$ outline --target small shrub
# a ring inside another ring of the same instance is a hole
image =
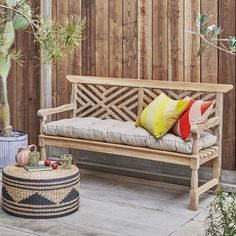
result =
[[[210,204],[207,218],[206,219],[206,228],[205,235],[208,236],[236,236],[236,198],[235,194],[230,194],[226,193],[221,189],[217,190],[217,195],[212,203]]]

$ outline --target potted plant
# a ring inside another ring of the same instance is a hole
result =
[[[33,11],[29,3],[25,0],[5,0],[5,4],[0,4],[0,168],[1,168],[10,163],[14,162],[16,152],[19,146],[24,146],[28,145],[27,134],[22,132],[13,131],[10,121],[10,112],[7,91],[7,81],[11,66],[11,61],[15,61],[22,65],[21,52],[16,50],[12,48],[15,38],[15,32],[25,30],[30,27],[34,37],[35,42],[39,44],[46,52],[45,61],[61,61],[65,53],[71,53],[81,40],[82,31],[85,25],[85,19],[82,20],[75,16],[70,17],[63,26],[42,18]]]

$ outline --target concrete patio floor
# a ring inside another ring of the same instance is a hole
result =
[[[212,201],[213,196],[209,194],[205,194],[201,198],[199,211],[195,212],[188,209],[188,192],[189,188],[182,186],[135,178],[85,170],[81,170],[81,202],[79,211],[71,215],[66,217],[48,220],[35,220],[23,219],[11,216],[5,213],[0,208],[0,236],[16,236],[37,235],[78,236],[82,235],[97,236],[129,235],[142,236],[168,236],[191,236],[204,235],[204,221],[206,213],[206,206]]]

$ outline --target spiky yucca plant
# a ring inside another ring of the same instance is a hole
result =
[[[85,25],[85,19],[82,20],[75,16],[70,17],[64,25],[57,24],[48,20],[43,19],[33,11],[29,3],[25,0],[5,0],[5,4],[0,4],[0,90],[0,128],[5,136],[12,136],[12,127],[10,123],[10,112],[7,93],[7,80],[11,66],[11,61],[14,60],[21,64],[21,54],[19,51],[15,51],[12,47],[15,39],[15,32],[24,30],[30,27],[34,36],[35,42],[38,42],[46,52],[45,61],[61,61],[66,53],[71,53],[73,50],[79,43],[81,39],[82,31]]]

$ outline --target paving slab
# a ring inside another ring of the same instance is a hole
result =
[[[204,236],[204,226],[202,222],[199,222],[197,221],[192,220],[182,226],[176,231],[170,234],[170,236]]]

